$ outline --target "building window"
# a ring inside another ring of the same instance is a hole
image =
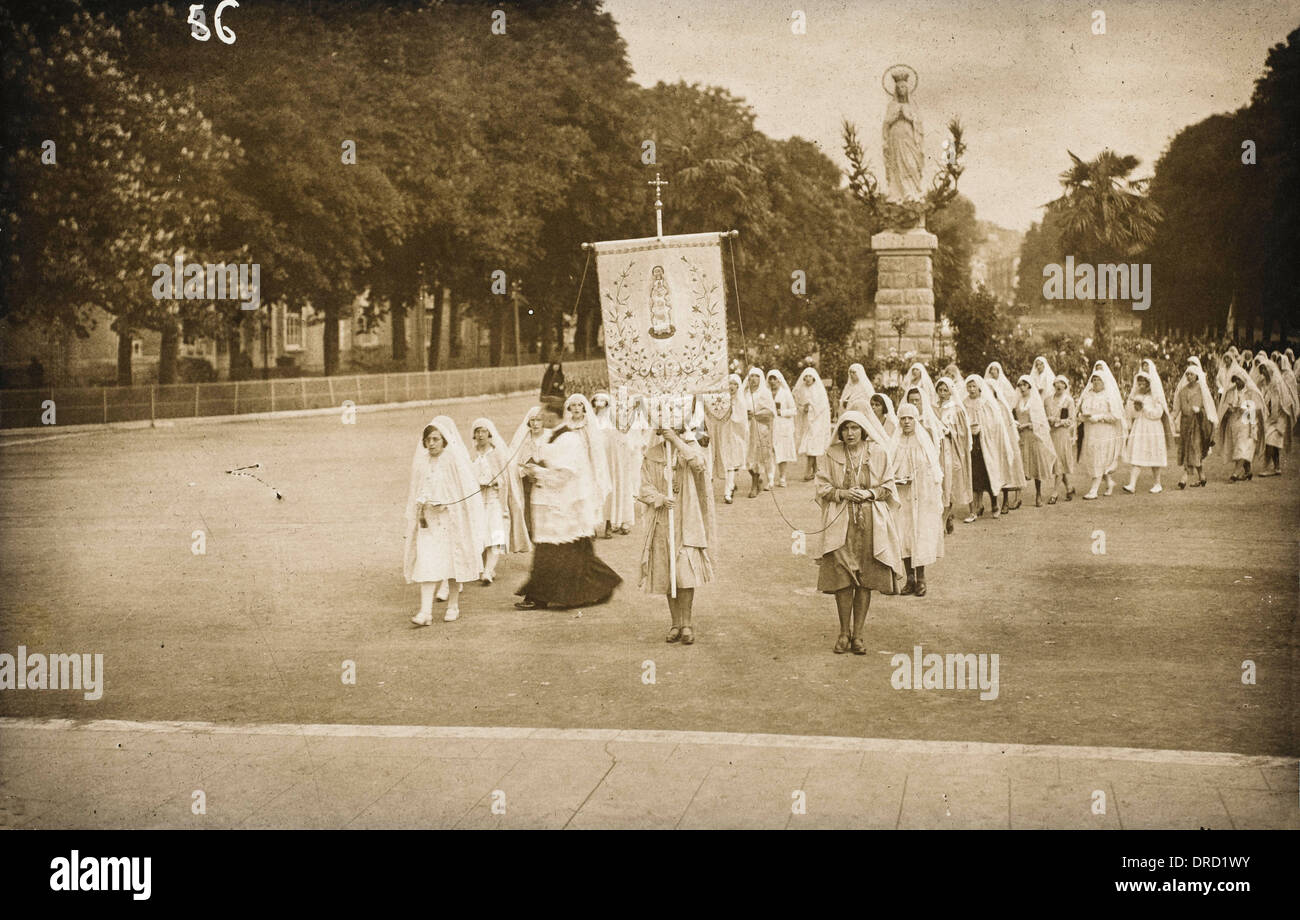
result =
[[[143,341],[134,337],[131,342],[131,353],[132,357],[143,357]]]
[[[286,352],[293,351],[301,351],[303,347],[303,314],[301,308],[295,309],[286,308],[284,312],[284,348]]]

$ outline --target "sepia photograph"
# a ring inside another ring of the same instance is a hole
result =
[[[1300,2],[975,0],[204,0],[45,0],[0,8],[4,103],[0,193],[0,828],[33,832],[127,831],[664,830],[1039,831],[1012,839],[1032,851],[1044,831],[1300,830],[1300,449]],[[1106,891],[1250,892],[1249,846],[1211,847],[1129,846],[1091,880]],[[80,834],[30,884],[54,893],[112,891],[150,900],[150,864]]]

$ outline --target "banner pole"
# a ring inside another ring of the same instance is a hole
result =
[[[675,600],[677,596],[675,554],[674,508],[668,507],[668,542],[670,581],[670,596]],[[670,442],[665,438],[664,446],[667,464],[666,471],[668,500],[672,501],[673,496],[673,456]]]

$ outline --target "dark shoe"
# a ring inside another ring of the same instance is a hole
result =
[[[665,641],[668,643],[677,643],[682,637],[682,627],[672,627],[669,631]]]
[[[1196,483],[1196,487],[1207,487],[1207,480],[1203,478]]]
[[[1186,481],[1180,481],[1177,483],[1177,487],[1180,491],[1186,489]]]
[[[1042,501],[1041,496],[1036,496],[1035,501],[1035,508],[1042,508]]]
[[[954,520],[952,516],[949,516],[946,520],[946,534],[952,534],[954,530]]]
[[[692,645],[696,641],[692,627],[688,626],[681,627],[681,644],[686,645]]]
[[[841,633],[838,638],[832,651],[837,654],[842,654],[849,651],[851,643],[848,635]]]
[[[1054,505],[1058,502],[1058,496],[1055,494],[1049,498],[1048,503],[1049,506]]]
[[[867,655],[867,649],[863,640],[859,638],[852,638],[850,645],[852,653],[856,655]]]
[[[918,580],[915,591],[915,597],[921,597],[925,596],[927,589],[926,582],[923,580]]]
[[[539,604],[527,598],[515,603],[514,608],[522,610],[529,610],[536,609],[540,607],[544,608],[545,605]]]
[[[1069,488],[1066,493],[1066,498],[1064,499],[1068,502],[1072,501],[1075,494],[1075,489]]]
[[[909,578],[904,586],[899,593],[902,595],[913,595],[916,591],[917,583],[911,578]]]

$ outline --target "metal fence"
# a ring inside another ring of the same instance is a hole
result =
[[[539,388],[546,365],[537,364],[514,367],[494,367],[409,373],[239,381],[235,382],[91,388],[53,388],[0,391],[0,428],[29,428],[50,424],[48,411],[52,401],[55,425],[72,425],[220,416],[282,411],[336,408],[350,400],[354,405],[375,405],[513,392]],[[565,363],[566,374],[578,375],[604,373],[604,359]]]

